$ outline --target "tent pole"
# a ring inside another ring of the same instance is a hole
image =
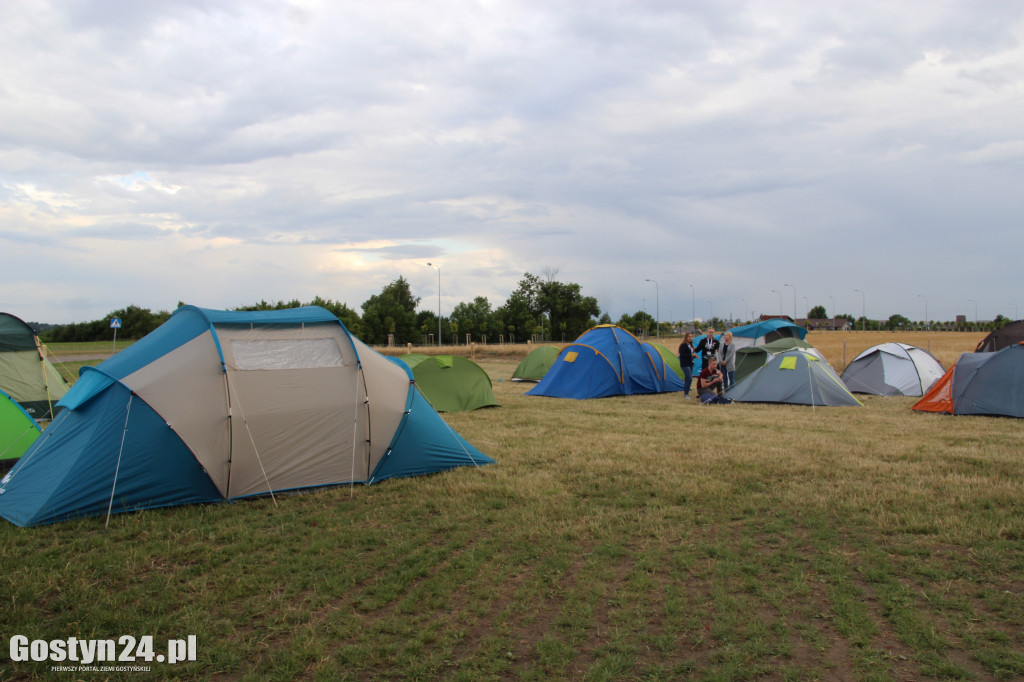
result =
[[[134,393],[130,393],[129,400],[127,407],[125,422],[123,428],[122,437],[117,462],[115,469],[113,482],[110,500],[108,506],[108,510],[105,524],[105,528],[109,528],[109,522],[112,511],[112,504],[114,499],[117,479],[125,441],[132,402],[134,397]]]
[[[360,362],[357,366],[354,378],[355,398],[353,408],[353,432],[351,458],[350,489],[350,499],[354,497],[355,477],[355,465],[357,453],[356,447],[356,443],[358,431],[358,417],[360,400],[359,381],[362,370]],[[364,404],[369,404],[369,396],[367,396]]]
[[[267,488],[275,507],[277,507],[276,497],[273,491],[260,456],[246,418],[241,403],[238,399],[237,394],[235,394],[235,403],[239,406],[239,410],[255,455],[260,466],[261,472],[265,481]],[[233,391],[233,385],[230,385]]]

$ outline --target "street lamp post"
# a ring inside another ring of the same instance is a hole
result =
[[[836,309],[834,296],[829,296],[832,303],[831,320],[831,328],[834,332],[835,326],[834,322],[836,317]]]
[[[809,301],[808,297],[805,296],[801,297],[805,302],[805,321],[809,316]]]
[[[853,293],[860,293],[862,297],[862,331],[866,330],[865,329],[866,321],[866,305],[865,300],[866,298],[864,292],[856,288]]]
[[[782,296],[781,292],[773,289],[774,290],[770,290],[770,293],[776,293],[779,295],[780,311],[780,317],[783,313],[782,308]]]
[[[658,282],[653,279],[648,278],[644,281],[653,282],[656,286],[656,335],[659,340],[660,338],[660,298]]]
[[[442,341],[441,330],[441,273],[439,265],[432,264],[431,262],[427,262],[427,266],[436,268],[438,272],[438,346],[440,346]]]
[[[793,287],[794,315],[794,323],[798,316],[797,309],[797,294],[795,285],[789,284],[784,284],[784,287]]]
[[[694,285],[692,284],[688,286],[690,286],[691,290],[691,326],[695,328],[695,300]]]

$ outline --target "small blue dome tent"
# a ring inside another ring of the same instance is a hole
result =
[[[64,409],[0,482],[0,515],[19,526],[31,526],[73,518],[191,503],[213,502],[319,486],[378,481],[494,462],[450,429],[419,392],[408,369],[391,362],[350,335],[338,319],[324,308],[311,307],[274,311],[219,311],[183,306],[152,333],[96,367],[84,367],[79,380],[58,404]]]
[[[552,367],[535,387],[525,395],[583,399],[623,395],[658,393],[684,390],[683,381],[668,365],[662,356],[651,344],[642,342],[626,330],[613,325],[599,325],[587,331],[574,342],[562,349]]]

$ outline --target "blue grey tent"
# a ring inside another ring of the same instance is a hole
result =
[[[662,356],[651,344],[642,342],[627,331],[614,325],[599,325],[587,331],[574,342],[561,350],[552,366],[537,385],[525,395],[583,399],[627,395],[680,391],[684,388],[682,379],[671,369]]]
[[[409,369],[391,362],[351,336],[336,317],[319,307],[257,312],[219,311],[183,306],[160,328],[95,368],[87,367],[58,405],[65,408],[0,483],[0,516],[23,527],[72,518],[182,504],[222,501],[289,490],[348,483],[365,483],[493,462],[448,427],[417,390]]]
[[[955,365],[948,370],[912,408],[917,411],[928,412],[942,412],[957,415],[985,415],[1024,418],[1024,342],[1018,342],[994,352],[963,353]]]

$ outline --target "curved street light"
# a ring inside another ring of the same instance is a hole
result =
[[[866,330],[865,329],[866,321],[866,309],[865,296],[864,292],[858,289],[854,289],[854,293],[860,293],[862,297],[862,331]]]
[[[656,287],[656,334],[658,339],[660,339],[660,299],[658,283],[655,279],[648,278],[644,281],[655,283]]]
[[[793,289],[794,313],[794,317],[793,315],[794,323],[798,316],[797,309],[797,294],[795,285],[789,284],[784,284],[784,287],[792,287]]]
[[[780,311],[780,317],[783,313],[782,308],[782,296],[781,292],[773,289],[769,291],[771,292],[769,293],[776,293],[779,295]]]
[[[437,269],[438,273],[438,338],[437,342],[439,347],[441,344],[441,273],[439,265],[432,264],[430,261],[426,265]]]

